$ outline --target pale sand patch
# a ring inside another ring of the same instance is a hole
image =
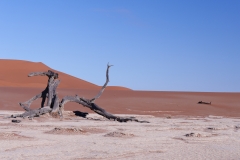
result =
[[[140,120],[146,120],[151,123],[139,123],[133,122],[121,123],[114,121],[110,121],[96,114],[90,114],[85,118],[76,116],[70,112],[64,112],[64,118],[61,122],[58,118],[52,118],[47,115],[41,117],[37,117],[32,120],[24,119],[20,119],[22,123],[12,123],[10,119],[4,119],[5,116],[19,112],[13,111],[0,111],[0,159],[79,159],[168,159],[190,159],[215,159],[219,160],[234,159],[239,159],[240,155],[240,118],[228,118],[211,116],[207,117],[182,117],[178,118],[174,117],[169,118],[163,117],[158,117],[143,115],[131,115],[136,117]]]

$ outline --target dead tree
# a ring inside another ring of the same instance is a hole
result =
[[[46,113],[58,113],[62,119],[62,110],[64,109],[64,105],[68,102],[75,102],[80,104],[90,109],[96,113],[108,119],[112,119],[121,122],[134,121],[142,123],[150,123],[146,121],[140,121],[134,117],[122,117],[116,116],[106,111],[93,102],[100,97],[105,89],[109,81],[109,69],[112,65],[107,65],[106,77],[106,81],[97,95],[91,99],[87,99],[77,96],[79,95],[73,96],[66,96],[62,99],[61,103],[59,103],[59,99],[57,95],[56,89],[60,82],[61,81],[56,78],[58,78],[58,74],[53,72],[49,70],[48,72],[35,72],[31,73],[28,75],[29,77],[36,76],[46,76],[50,79],[48,79],[48,84],[45,90],[43,91],[39,94],[33,97],[27,101],[23,103],[19,103],[22,108],[26,111],[22,114],[12,115],[8,118],[24,117],[23,118],[27,117],[32,118],[36,116],[39,116]],[[32,102],[38,98],[42,98],[41,107],[42,108],[36,109],[30,109],[30,106]],[[44,106],[46,99],[47,98],[48,98],[47,104],[48,105]]]
[[[59,99],[56,90],[60,82],[60,80],[58,80],[58,73],[56,73],[50,70],[46,71],[48,72],[33,72],[28,75],[28,77],[37,76],[47,76],[48,78],[48,83],[46,88],[40,93],[33,97],[27,101],[23,103],[19,103],[19,104],[26,112],[22,113],[24,114],[11,115],[11,117],[23,117],[23,118],[27,117],[32,118],[46,113],[53,112],[53,113],[58,111],[60,112],[59,107]],[[41,107],[42,108],[36,109],[30,109],[30,106],[32,102],[38,98],[42,98]],[[45,107],[44,105],[47,98],[47,104]],[[58,114],[62,115],[62,113],[60,113]]]
[[[107,67],[106,76],[106,81],[104,85],[102,87],[100,91],[96,96],[91,99],[87,99],[82,97],[77,96],[79,95],[73,96],[65,96],[62,100],[60,104],[60,110],[62,110],[64,109],[64,105],[68,102],[75,102],[80,104],[90,109],[96,113],[106,118],[112,120],[110,119],[115,120],[121,122],[134,121],[142,123],[150,123],[146,121],[140,121],[138,120],[134,117],[122,117],[116,116],[106,111],[100,107],[96,104],[93,102],[101,96],[109,81],[109,68],[113,65],[109,65],[108,63]]]

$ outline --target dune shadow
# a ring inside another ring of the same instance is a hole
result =
[[[76,115],[74,116],[78,116],[81,117],[86,118],[86,116],[90,113],[78,111],[74,111],[72,112]]]

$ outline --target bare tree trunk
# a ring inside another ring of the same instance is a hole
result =
[[[45,90],[43,91],[39,94],[33,97],[27,101],[23,103],[19,103],[22,108],[26,111],[22,114],[13,115],[10,117],[23,117],[23,118],[27,117],[32,118],[35,116],[39,116],[43,114],[48,113],[52,111],[56,112],[57,109],[58,111],[59,105],[59,98],[58,98],[56,90],[60,82],[61,81],[57,79],[58,77],[58,73],[55,73],[49,70],[48,72],[33,72],[28,75],[29,77],[36,76],[48,76],[48,84]],[[30,106],[32,102],[38,98],[42,98],[41,107],[40,109],[36,109],[34,110],[30,109]],[[44,106],[46,98],[48,98],[47,105],[48,106]]]

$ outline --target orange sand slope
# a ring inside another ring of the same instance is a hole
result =
[[[86,89],[99,89],[99,86],[72,76],[53,69],[40,62],[38,63],[26,61],[16,60],[6,60],[0,59],[0,86],[7,87],[34,87],[34,88],[38,87],[42,88],[46,87],[47,79],[47,77],[43,76],[30,77],[26,76],[31,72],[44,71],[51,70],[55,71],[59,73],[59,78],[61,81],[59,88],[65,88]],[[107,90],[129,90],[129,89],[122,87],[117,87],[111,86],[107,88],[109,89]]]
[[[115,87],[111,86],[106,89],[101,97],[96,102],[101,107],[114,114],[138,114],[160,116],[188,115],[197,116],[206,116],[210,115],[227,116],[233,116],[235,117],[240,116],[240,93],[214,93],[180,92],[161,92],[135,91],[122,87]],[[0,60],[0,109],[5,110],[22,110],[18,103],[20,102],[24,102],[45,89],[47,81],[47,76],[26,77],[30,72],[51,70],[56,71],[41,63],[35,63],[26,61],[12,60]],[[93,98],[99,91],[101,87],[80,79],[74,77],[58,71],[61,82],[58,88],[58,92],[60,99],[67,95],[73,95],[78,94],[80,97]],[[92,112],[89,109],[85,108],[78,104],[70,102],[66,104],[65,109],[68,110],[76,110],[88,112]],[[41,100],[33,101],[32,108],[40,108]],[[212,105],[201,104],[197,104],[198,101],[212,102]]]
[[[114,114],[137,114],[142,115],[167,116],[178,116],[182,115],[187,116],[207,116],[212,115],[219,116],[236,117],[240,117],[240,93],[215,93],[181,92],[161,92],[139,91],[131,91],[109,90],[105,90],[100,98],[95,101],[101,107],[110,112]],[[19,102],[23,102],[29,99],[43,90],[43,88],[36,88],[10,87],[0,87],[0,110],[13,110],[24,111],[18,104]],[[64,96],[69,95],[73,96],[77,94],[81,97],[89,98],[93,98],[97,94],[99,90],[70,89],[60,88],[58,90],[59,97],[61,100]],[[77,110],[79,111],[93,113],[88,108],[84,108],[83,106],[73,102],[70,102],[65,105],[65,110],[75,111]],[[31,108],[39,108],[42,101],[38,100],[32,103]],[[197,104],[199,100],[200,101],[212,102],[212,105],[201,104]]]

